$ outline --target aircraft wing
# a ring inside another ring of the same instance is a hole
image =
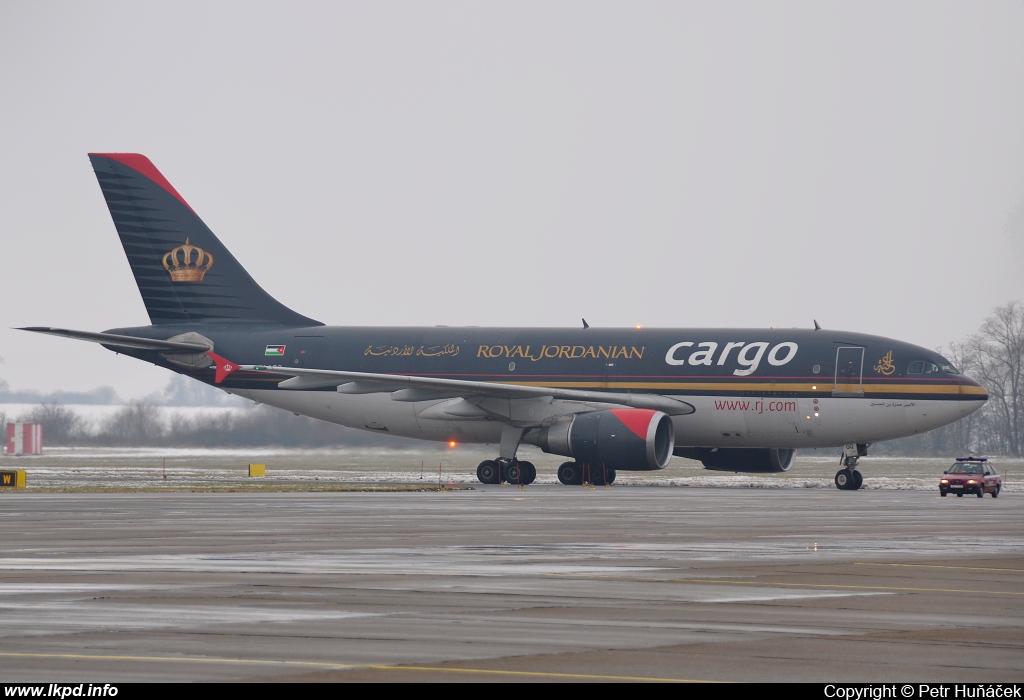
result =
[[[390,392],[394,401],[420,401],[450,398],[490,397],[512,399],[550,398],[591,403],[601,403],[657,410],[670,415],[686,415],[696,411],[691,404],[661,395],[590,391],[511,383],[501,383],[387,374],[295,368],[282,366],[242,365],[237,368],[244,371],[292,376],[278,384],[279,389],[303,390],[336,386],[339,392],[354,394]]]

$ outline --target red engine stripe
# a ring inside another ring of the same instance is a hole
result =
[[[648,409],[638,409],[630,408],[628,409],[611,409],[612,414],[616,416],[628,429],[642,439],[647,440],[648,429],[656,411]]]

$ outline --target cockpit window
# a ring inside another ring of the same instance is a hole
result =
[[[907,370],[907,374],[923,374],[927,375],[934,374],[941,372],[949,374],[960,374],[948,361],[943,360],[940,365],[930,361],[916,360],[910,363]]]

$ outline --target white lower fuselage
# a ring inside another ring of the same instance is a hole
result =
[[[973,396],[959,400],[911,399],[889,399],[850,397],[793,398],[753,396],[671,396],[695,407],[693,414],[673,417],[676,445],[708,447],[768,447],[791,448],[831,447],[851,443],[873,443],[922,433],[953,422],[980,408],[985,401]],[[329,391],[237,390],[231,393],[295,413],[354,428],[423,440],[494,444],[500,442],[503,423],[498,420],[477,420],[424,418],[424,411],[444,401],[395,402],[388,393],[350,395]],[[588,409],[585,403],[533,399],[524,401],[502,400],[487,409],[513,422],[538,423],[549,417]],[[595,405],[594,410],[608,407]]]

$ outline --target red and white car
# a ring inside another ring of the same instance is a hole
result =
[[[955,463],[945,472],[939,484],[940,496],[944,497],[949,493],[954,493],[961,498],[965,493],[974,494],[981,498],[986,492],[991,493],[993,498],[998,497],[1001,487],[1001,478],[992,465],[983,457],[965,457],[957,459]]]

